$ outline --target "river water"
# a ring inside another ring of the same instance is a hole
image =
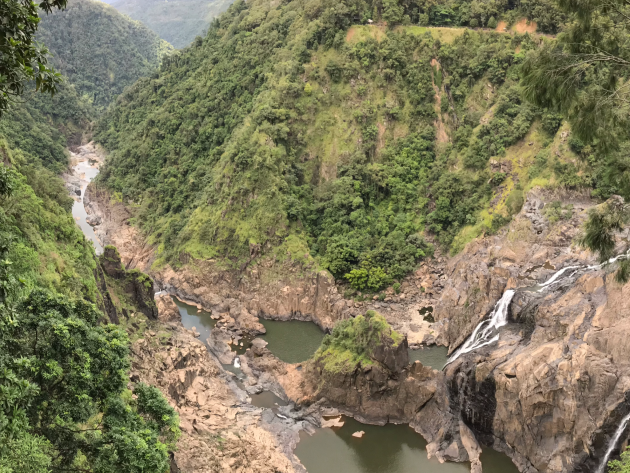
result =
[[[409,360],[411,364],[415,361],[420,361],[424,366],[428,366],[437,370],[442,370],[448,359],[448,347],[434,345],[433,346],[425,347],[413,350],[409,349]]]
[[[409,426],[389,424],[382,426],[366,425],[348,417],[343,417],[345,422],[342,428],[319,428],[312,436],[302,431],[295,453],[309,473],[465,473],[470,471],[469,463],[440,463],[435,459],[427,460],[426,441]],[[324,333],[312,322],[260,320],[268,332],[261,337],[268,342],[267,348],[280,359],[288,363],[304,362],[313,355],[321,343]],[[201,340],[205,341],[216,324],[210,313],[174,298],[179,309],[183,325],[189,329],[195,328],[200,334]],[[434,369],[441,369],[447,361],[447,347],[432,346],[409,351],[410,362],[417,360]],[[507,456],[491,449],[484,449],[481,459],[484,473],[518,473],[517,469]],[[288,403],[271,392],[250,395],[253,406],[264,408],[275,409]],[[364,437],[360,439],[351,436],[356,431],[365,431]],[[226,366],[232,373],[242,375],[236,367]]]
[[[83,232],[86,238],[93,243],[97,255],[102,254],[103,248],[94,231],[93,227],[87,223],[87,213],[83,201],[86,189],[89,183],[95,178],[99,171],[97,162],[91,162],[87,159],[78,163],[73,169],[75,173],[81,180],[81,197],[74,196],[75,200],[72,209],[72,214],[75,220]]]

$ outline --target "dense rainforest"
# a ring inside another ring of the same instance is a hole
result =
[[[45,50],[26,36],[35,30],[23,28],[25,18],[36,26],[35,5],[16,1],[1,11],[4,26],[22,22],[22,42],[12,42],[13,56],[41,62],[36,68],[12,74],[12,63],[3,60],[0,66],[3,76],[22,80],[2,89],[6,104],[0,119],[0,311],[0,472],[7,473],[66,471],[165,471],[168,467],[168,451],[173,449],[179,433],[177,415],[156,388],[139,383],[129,384],[130,357],[129,337],[124,327],[111,325],[101,310],[104,296],[96,278],[99,266],[93,246],[87,241],[70,213],[74,202],[59,175],[69,169],[68,147],[80,146],[91,134],[91,122],[116,95],[143,75],[150,75],[171,47],[146,28],[96,1],[71,2],[66,12],[55,12],[64,2],[49,3],[52,14],[39,24],[39,36],[45,39],[56,56],[51,62],[65,77],[46,67]],[[54,95],[38,93],[56,89]],[[10,49],[2,42],[3,55]]]
[[[104,109],[115,97],[141,77],[150,75],[160,64],[163,57],[173,50],[172,46],[160,38],[144,25],[121,14],[114,8],[97,0],[70,0],[63,11],[54,11],[48,15],[43,15],[38,30],[37,39],[45,44],[52,56],[52,65],[74,85],[79,95],[98,111]]]
[[[159,35],[163,39],[178,49],[188,46],[196,36],[203,36],[208,28],[212,19],[218,16],[228,8],[233,0],[171,0],[167,2],[154,0],[110,0],[109,3],[122,13],[142,23]]]
[[[578,21],[549,1],[491,1],[349,0],[237,1],[186,49],[176,52],[155,34],[106,5],[89,0],[71,0],[65,10],[42,15],[37,37],[52,50],[52,63],[65,77],[53,97],[27,91],[21,101],[12,101],[0,120],[0,334],[0,473],[24,471],[163,471],[178,435],[177,416],[156,389],[138,383],[129,390],[129,337],[123,328],[104,323],[94,271],[99,262],[70,215],[72,202],[58,175],[69,168],[66,149],[84,141],[96,116],[95,138],[111,153],[98,181],[126,203],[159,255],[156,264],[181,265],[197,259],[212,259],[225,269],[239,269],[259,258],[291,258],[312,268],[323,268],[358,291],[375,292],[401,279],[437,248],[454,254],[477,236],[499,231],[522,206],[526,192],[534,186],[589,190],[594,197],[627,196],[624,120],[603,109],[592,115],[616,126],[614,140],[607,138],[603,124],[590,134],[589,122],[580,111],[588,99],[625,83],[626,72],[606,64],[592,71],[577,59],[586,52],[574,46],[577,39],[588,37]],[[569,78],[550,74],[541,65],[563,61],[580,71]],[[569,218],[571,209],[552,204],[547,211],[549,219]],[[555,93],[542,84],[552,78],[573,88]],[[604,222],[610,231],[624,227],[628,215]],[[604,21],[608,36],[588,38],[594,44],[614,38],[614,27]],[[177,45],[185,45],[193,37],[171,36]],[[152,13],[141,1],[132,7]],[[596,225],[592,240],[603,241]],[[170,31],[194,28],[164,25]],[[557,41],[549,36],[565,31]]]
[[[164,56],[174,49],[144,26],[131,20],[105,4],[91,0],[72,0],[64,11],[54,11],[49,15],[44,14],[37,33],[37,39],[45,42],[52,56],[50,62],[57,70],[62,80],[54,95],[37,93],[29,86],[20,99],[13,100],[0,120],[0,137],[4,138],[11,148],[19,149],[30,163],[37,162],[56,173],[64,172],[68,166],[67,147],[74,148],[91,136],[92,123],[96,118],[115,97],[141,77],[150,75],[155,71]]]
[[[591,185],[594,178],[574,158],[585,149],[560,137],[561,115],[522,100],[519,85],[520,69],[528,51],[538,48],[542,36],[479,29],[428,28],[412,24],[470,24],[480,4],[427,5],[421,2],[385,2],[301,0],[277,5],[264,1],[236,2],[191,47],[166,59],[157,76],[143,79],[127,90],[97,125],[96,137],[112,154],[99,179],[136,209],[139,224],[158,248],[161,263],[178,264],[192,258],[213,258],[229,267],[237,267],[259,256],[290,252],[294,258],[315,263],[362,290],[375,291],[404,276],[437,245],[455,252],[480,233],[497,231],[520,207],[527,188],[547,183],[572,187]],[[512,21],[499,29],[518,28],[528,10],[498,7],[494,20]],[[439,22],[436,11],[446,8],[456,13],[452,22]],[[510,163],[499,164],[512,145],[520,151],[508,153]],[[518,145],[524,137],[538,146],[530,148]],[[487,16],[475,24],[487,25]]]

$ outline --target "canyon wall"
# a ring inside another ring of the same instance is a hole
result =
[[[523,290],[549,278],[559,269],[576,264],[595,264],[594,256],[573,244],[592,202],[578,195],[559,195],[540,191],[530,192],[524,207],[504,231],[472,241],[462,253],[452,258],[437,257],[404,280],[401,294],[388,293],[386,300],[357,302],[344,299],[328,274],[287,263],[258,262],[240,272],[220,271],[212,261],[189,263],[178,269],[167,267],[151,271],[154,252],[128,223],[130,215],[120,203],[112,205],[92,189],[88,193],[94,211],[104,218],[99,230],[107,243],[116,243],[127,266],[148,270],[162,287],[234,321],[234,328],[255,334],[262,332],[257,317],[310,320],[329,330],[336,322],[376,308],[392,326],[407,336],[410,346],[423,342],[445,344],[453,352],[491,311],[506,289],[518,289],[509,312],[509,324],[500,330],[500,340],[458,359],[441,373],[427,374],[422,367],[412,365],[399,373],[357,372],[331,380],[330,389],[320,397],[374,423],[390,420],[408,422],[429,441],[429,453],[444,459],[464,459],[468,456],[461,433],[469,427],[479,441],[509,454],[523,472],[592,472],[622,417],[630,410],[625,393],[630,391],[630,365],[624,356],[626,335],[630,329],[629,286],[618,286],[606,269],[585,271],[540,293]],[[552,222],[543,208],[556,200],[574,206],[563,217]],[[420,314],[420,309],[434,305],[433,320]],[[406,389],[421,379],[422,389]]]

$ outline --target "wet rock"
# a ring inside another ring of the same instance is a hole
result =
[[[92,227],[100,225],[102,222],[102,220],[100,216],[88,215],[86,218],[86,223]]]
[[[207,341],[208,346],[211,351],[219,360],[223,365],[230,365],[234,362],[235,354],[231,349],[230,344],[232,340],[232,335],[228,332],[215,327],[211,331]]]

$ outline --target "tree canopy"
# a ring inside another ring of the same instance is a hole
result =
[[[2,31],[0,35],[0,116],[7,110],[9,103],[23,94],[25,86],[33,81],[37,90],[54,94],[61,75],[48,65],[47,49],[35,41],[35,35],[40,21],[38,8],[47,13],[51,13],[55,9],[60,9],[65,7],[67,0],[43,0],[38,6],[31,0],[7,0],[0,3],[0,21],[2,25]]]
[[[559,5],[572,18],[564,32],[528,58],[524,65],[522,83],[525,96],[533,103],[560,111],[569,121],[574,135],[573,141],[582,158],[590,161],[598,176],[596,195],[607,198],[617,193],[624,199],[630,198],[630,156],[629,152],[630,96],[630,22],[628,18],[630,7],[624,0],[579,2],[571,0],[560,0]],[[603,263],[615,255],[615,233],[621,231],[630,221],[630,207],[614,197],[600,208],[591,212],[582,241],[583,245],[598,253]],[[630,277],[630,262],[622,258],[617,276],[619,281],[627,281]]]
[[[0,164],[0,473],[41,473],[55,471],[110,473],[125,471],[140,473],[166,471],[168,467],[168,451],[173,449],[179,433],[177,415],[157,389],[139,383],[128,389],[130,361],[128,335],[121,327],[102,323],[103,315],[94,305],[97,297],[93,271],[95,264],[93,248],[87,243],[69,212],[72,202],[60,179],[36,161],[28,163],[20,151],[10,150],[5,142],[0,142],[3,160]]]

